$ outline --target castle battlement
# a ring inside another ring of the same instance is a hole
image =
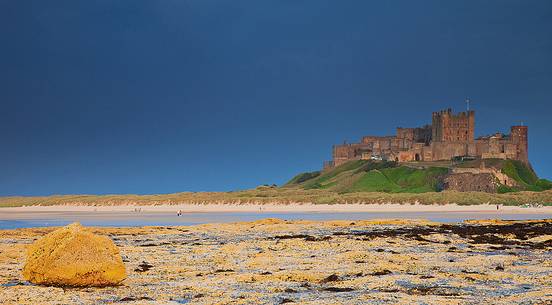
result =
[[[495,158],[519,160],[528,164],[528,126],[512,126],[510,135],[505,135],[498,133],[491,136],[475,138],[475,111],[471,110],[454,114],[452,108],[444,110],[433,112],[431,124],[413,128],[397,127],[395,136],[376,136],[368,135],[363,137],[359,143],[351,143],[333,146],[332,161],[324,164],[324,168],[334,167],[351,160],[364,159],[376,159],[391,160],[399,162],[422,161],[435,161],[450,160],[456,157]]]

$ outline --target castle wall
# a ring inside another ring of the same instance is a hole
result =
[[[401,162],[407,162],[414,161],[415,159],[415,153],[411,151],[400,151],[398,154],[398,161]]]
[[[393,136],[384,136],[380,137],[376,136],[366,136],[362,138],[361,143],[365,145],[371,150],[374,155],[382,155],[390,153],[392,151],[397,151],[404,143],[403,139],[399,139]]]
[[[398,127],[396,131],[396,137],[402,139],[413,141],[414,141],[414,129],[416,128],[406,128]]]
[[[414,128],[405,128],[399,127],[397,128],[396,137],[398,141],[398,149],[410,149],[414,143],[424,143],[427,145],[431,142],[432,132],[431,124],[426,126]]]
[[[344,144],[342,145],[335,145],[333,148],[333,164],[334,166],[338,166],[350,160],[352,160],[356,158],[355,153],[355,148],[359,145],[351,144]]]
[[[333,162],[325,164],[325,169],[329,166],[338,166],[350,160],[369,159],[374,155],[381,156],[385,159],[402,162],[419,161],[432,161],[449,160],[455,157],[465,156],[488,158],[514,159],[528,163],[528,130],[526,126],[512,126],[510,135],[503,135],[499,133],[491,136],[474,139],[475,117],[475,111],[470,111],[453,114],[450,108],[444,111],[434,112],[432,116],[432,124],[416,128],[397,128],[395,136],[366,136],[362,138],[360,143],[337,145],[333,147]]]
[[[457,142],[431,142],[432,158],[433,161],[444,160],[449,160],[454,157],[463,156],[476,156],[476,147],[475,143],[462,142],[457,141]]]
[[[495,158],[519,160],[526,163],[529,163],[528,158],[527,126],[511,126],[511,134],[506,136],[498,133],[492,136],[483,137],[476,140],[476,146],[477,150],[476,155],[482,158]]]
[[[420,128],[414,128],[414,141],[418,143],[423,143],[427,145],[432,141],[432,129],[431,125],[426,125]]]

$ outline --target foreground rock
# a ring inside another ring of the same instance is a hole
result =
[[[552,219],[523,221],[477,220],[456,224],[403,220],[354,220],[320,221],[266,219],[252,222],[207,224],[188,226],[160,226],[154,227],[100,228],[94,230],[115,240],[125,260],[129,275],[122,285],[106,288],[66,289],[27,284],[20,272],[28,244],[36,238],[51,232],[51,228],[0,230],[0,304],[279,304],[505,304],[552,304]],[[549,219],[551,214],[541,214]]]
[[[50,233],[37,241],[28,248],[27,260],[23,270],[23,275],[26,280],[36,284],[58,286],[104,286],[117,285],[126,278],[126,270],[117,246],[107,237],[94,234],[77,223],[75,223]]]

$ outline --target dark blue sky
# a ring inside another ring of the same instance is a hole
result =
[[[358,140],[363,134],[393,134],[396,126],[417,126],[430,122],[431,112],[448,107],[463,111],[465,97],[471,98],[476,114],[476,135],[509,130],[509,126],[522,121],[529,126],[530,160],[539,175],[552,179],[552,165],[550,161],[552,97],[552,1],[364,1],[285,0],[275,1],[177,0],[151,1],[62,1],[0,0],[0,195],[42,195],[68,193],[157,193],[245,189],[264,183],[282,183],[298,172],[320,169],[322,161],[331,157],[331,144]]]

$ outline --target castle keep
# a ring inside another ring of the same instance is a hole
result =
[[[419,161],[433,161],[450,160],[455,157],[494,158],[519,160],[528,164],[528,126],[512,126],[510,135],[500,133],[474,138],[475,124],[475,111],[468,111],[455,114],[450,109],[432,113],[432,124],[414,128],[397,128],[395,136],[364,136],[359,143],[333,145],[333,160],[324,163],[324,168],[330,168],[351,160],[368,159],[380,159],[400,162]]]

